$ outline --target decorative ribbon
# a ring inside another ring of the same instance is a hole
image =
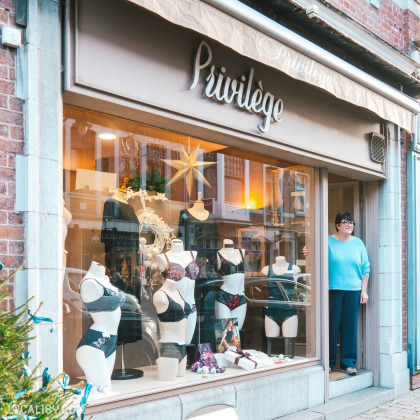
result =
[[[51,318],[41,317],[36,316],[32,314],[30,310],[28,308],[28,314],[31,320],[36,324],[38,324],[42,322],[47,322],[52,324],[52,328],[50,330],[51,334],[55,329],[53,321]]]
[[[240,355],[235,358],[234,364],[238,365],[239,360],[243,358],[245,358],[249,360],[254,363],[254,370],[257,366],[257,362],[252,359],[251,358],[251,354],[243,351],[242,349],[239,349],[234,352]]]
[[[81,420],[84,420],[86,406],[89,395],[93,385],[87,382],[85,386],[84,394],[80,401],[80,407],[76,409],[73,409],[73,413],[77,416],[75,417]]]
[[[73,388],[70,388],[68,385],[69,380],[69,376],[66,374],[63,375],[63,380],[58,382],[61,386],[64,391],[70,391],[75,394],[77,395],[81,395],[81,391]]]

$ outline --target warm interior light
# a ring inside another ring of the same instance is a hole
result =
[[[254,209],[256,208],[256,204],[253,200],[249,200],[246,206],[247,209]]]
[[[102,133],[98,135],[101,140],[114,140],[116,137],[117,136],[111,133]]]

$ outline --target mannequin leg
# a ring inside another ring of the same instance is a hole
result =
[[[282,331],[283,337],[285,337],[292,338],[297,336],[298,324],[298,319],[297,315],[295,315],[289,318],[288,318],[283,322],[282,327]]]
[[[187,358],[186,355],[178,365],[178,369],[177,376],[180,377],[185,376],[187,362]]]
[[[168,381],[175,380],[177,376],[183,376],[178,374],[178,367],[179,363],[177,358],[160,357],[156,360],[157,368],[157,379],[163,381]],[[186,359],[185,362],[186,364]]]
[[[357,325],[360,302],[360,291],[344,291],[343,307],[340,331],[341,354],[340,363],[340,367],[344,369],[348,367],[355,367],[357,359]]]
[[[237,318],[238,322],[238,328],[241,329],[244,323],[245,317],[246,315],[247,305],[246,303],[231,311],[231,318]]]
[[[225,305],[221,303],[216,301],[215,304],[215,314],[216,318],[220,319],[223,318],[231,318],[231,312],[229,308]]]
[[[336,362],[337,354],[337,350],[338,336],[341,323],[342,310],[343,302],[343,291],[337,290],[330,290],[329,293],[329,367],[333,368]]]
[[[266,316],[265,317],[265,331],[266,337],[276,337],[280,336],[280,328],[275,321],[274,321],[270,318]]]
[[[111,381],[112,367],[110,370],[110,362],[105,357],[104,352],[96,348],[89,346],[82,346],[76,350],[76,359],[79,365],[82,369],[86,377],[87,382],[91,383],[93,386],[98,388],[111,387]],[[112,358],[115,362],[115,353],[108,358]]]

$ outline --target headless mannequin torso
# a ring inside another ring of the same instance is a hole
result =
[[[275,321],[272,317],[265,315],[265,331],[267,337],[279,337],[281,332],[283,337],[297,337],[298,320],[297,316],[291,309],[289,315],[285,320],[282,316],[276,317]],[[278,276],[282,276],[286,274],[289,268],[289,264],[283,256],[276,257],[275,262],[271,267],[271,274],[270,271],[270,266],[265,266],[261,271],[265,276],[271,275],[274,280]],[[295,275],[301,272],[300,267],[293,265],[291,274]],[[283,313],[284,311],[280,309],[278,313]],[[275,310],[273,311],[275,315]]]
[[[201,221],[204,221],[208,219],[209,215],[209,211],[205,210],[204,206],[204,202],[201,200],[202,196],[201,192],[198,192],[198,198],[196,202],[194,203],[193,207],[187,210],[192,216]]]
[[[187,318],[183,318],[179,320],[159,319],[161,334],[160,342],[171,346],[174,354],[166,355],[163,353],[157,360],[158,376],[158,380],[173,380],[178,376],[184,376],[186,367],[187,358],[182,352],[182,348],[185,343],[187,323]],[[171,301],[178,305],[185,310],[187,305],[177,288],[177,282],[167,279],[161,288],[153,295],[153,302],[158,316],[167,313],[170,309]]]
[[[226,238],[223,242],[223,248],[218,251],[218,269],[223,278],[223,284],[216,296],[215,309],[215,314],[216,318],[237,318],[239,330],[242,328],[245,318],[247,305],[244,290],[244,286],[245,274],[244,265],[245,249],[234,249],[233,245],[233,241]],[[225,265],[232,269],[232,273],[225,272]]]
[[[166,254],[166,256],[161,254],[156,257],[156,259],[160,272],[165,271],[169,263],[175,263],[180,265],[183,269],[187,268],[190,264],[194,265],[197,253],[196,251],[184,251],[184,246],[182,240],[176,239],[171,242],[171,249]],[[195,288],[195,277],[191,278],[187,276],[183,276],[176,281],[176,287],[181,293],[186,302],[191,306],[192,310],[188,318],[185,341],[186,344],[190,344],[196,327],[197,314],[194,294]]]
[[[93,320],[93,324],[82,339],[76,351],[76,359],[86,376],[86,380],[100,391],[106,394],[110,394],[111,384],[111,376],[114,365],[116,353],[116,340],[118,327],[121,316],[121,311],[120,306],[125,302],[125,295],[110,283],[109,279],[105,274],[105,267],[96,262],[92,262],[89,270],[80,284],[80,294],[83,301],[88,308]],[[96,301],[98,306],[92,309]]]

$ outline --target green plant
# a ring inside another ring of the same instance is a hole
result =
[[[77,419],[76,415],[68,410],[74,391],[63,386],[64,373],[53,379],[50,379],[46,368],[42,378],[42,388],[38,389],[37,385],[41,382],[41,377],[36,375],[41,365],[38,365],[32,373],[27,366],[27,350],[28,342],[36,337],[29,337],[33,329],[33,321],[36,317],[32,316],[27,319],[28,307],[28,302],[12,310],[0,309],[0,418],[7,418],[26,419],[30,418],[45,419]],[[0,282],[0,308],[9,294],[4,282],[15,274],[13,274]]]
[[[138,191],[144,183],[143,180],[145,180],[146,190],[149,191],[153,191],[159,193],[168,193],[173,192],[173,189],[167,186],[169,180],[163,176],[158,168],[151,168],[142,173],[138,171],[133,172],[134,177],[128,180],[127,187],[131,187],[132,191]]]

